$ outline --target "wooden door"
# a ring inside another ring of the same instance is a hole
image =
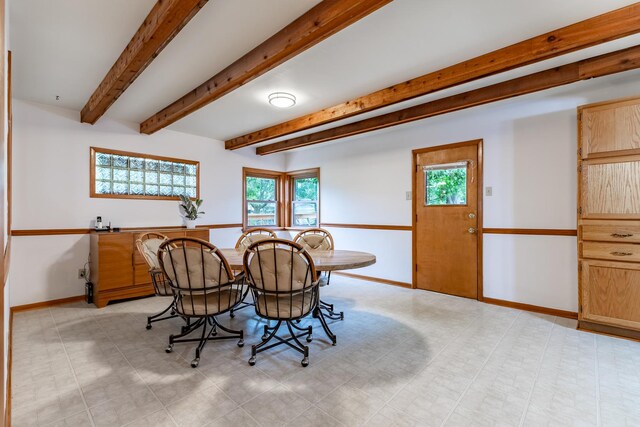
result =
[[[481,141],[469,142],[414,151],[414,208],[415,212],[414,243],[415,253],[414,265],[415,271],[414,282],[417,288],[477,299],[479,295],[479,246],[482,238],[478,231],[481,226],[481,199],[477,191],[482,188],[481,149]]]

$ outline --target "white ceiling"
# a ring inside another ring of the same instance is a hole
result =
[[[172,129],[223,140],[309,113],[575,22],[633,3],[628,0],[536,0],[396,0],[372,14],[250,83],[172,125]],[[154,4],[156,0],[10,0],[10,47],[13,53],[13,94],[18,98],[80,110]],[[241,56],[316,4],[318,0],[210,0],[108,111],[106,115],[122,120],[140,122],[178,98]],[[640,35],[617,41],[384,109],[368,115],[375,115],[461,91],[640,43]],[[273,91],[290,91],[298,97],[298,105],[289,109],[277,109],[268,105],[266,96]]]

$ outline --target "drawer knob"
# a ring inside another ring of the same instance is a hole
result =
[[[623,234],[617,233],[612,233],[611,236],[615,238],[624,238],[631,237],[634,235],[632,234],[627,233]]]
[[[634,254],[631,252],[622,252],[615,251],[610,253],[610,254],[616,256],[630,256]]]

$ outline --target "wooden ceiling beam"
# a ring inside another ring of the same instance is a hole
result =
[[[201,8],[206,4],[208,0],[158,0],[121,54],[91,96],[81,112],[81,122],[94,124],[122,94]]]
[[[304,116],[225,141],[225,148],[233,150],[340,120],[465,83],[575,51],[634,34],[640,32],[640,1],[626,7],[603,14],[509,46],[384,89],[372,93]]]
[[[151,134],[171,124],[245,84],[301,53],[330,36],[352,24],[392,1],[393,0],[324,0],[229,66],[182,97],[141,123],[140,133]]]
[[[606,54],[517,78],[478,89],[436,100],[357,122],[263,146],[256,148],[256,154],[266,155],[356,135],[469,108],[581,81],[640,68],[640,45]]]

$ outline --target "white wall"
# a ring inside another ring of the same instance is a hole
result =
[[[188,159],[200,161],[200,196],[204,201],[202,208],[206,213],[200,221],[204,224],[242,223],[242,166],[281,170],[285,167],[284,155],[261,157],[255,156],[252,149],[231,152],[224,149],[223,142],[164,129],[151,136],[138,134],[137,124],[119,122],[103,118],[94,126],[80,123],[79,112],[61,108],[14,100],[13,143],[13,229],[74,228],[87,228],[98,214],[115,226],[129,227],[182,225],[176,201],[161,201],[89,198],[89,147],[93,146]],[[89,237],[85,235],[13,237],[10,298],[13,306],[83,294],[83,281],[77,279],[77,271],[85,264],[89,250]],[[240,233],[240,228],[211,230],[212,242],[221,246],[233,246]]]
[[[576,193],[577,105],[640,94],[639,72],[635,71],[621,75],[581,82],[570,86],[454,113],[293,152],[287,155],[287,170],[321,167],[321,222],[345,223],[411,225],[411,202],[405,199],[405,192],[411,190],[411,150],[476,139],[484,139],[484,185],[493,187],[493,197],[484,197],[484,227],[576,229]],[[484,296],[573,311],[577,311],[577,254],[576,237],[486,235],[484,244]],[[346,229],[333,228],[337,247],[368,250],[377,254],[378,262],[373,266],[353,272],[411,283],[411,232]]]

